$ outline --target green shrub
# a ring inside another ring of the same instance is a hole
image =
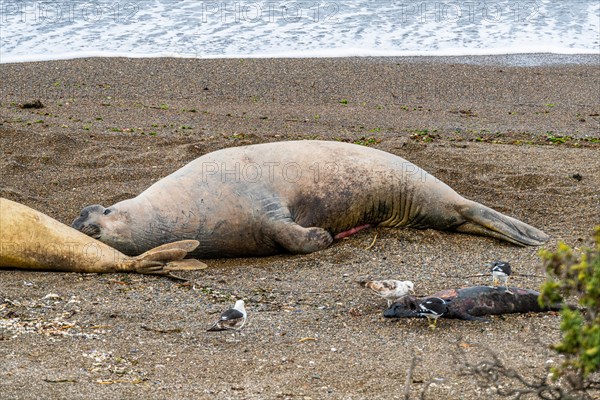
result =
[[[553,252],[546,250],[540,252],[548,276],[546,282],[542,286],[539,300],[541,304],[553,304],[563,301],[564,297],[575,296],[581,308],[565,307],[561,310],[561,318],[560,329],[562,333],[562,340],[553,346],[557,352],[566,356],[565,362],[553,370],[554,378],[558,378],[564,375],[567,371],[574,372],[583,380],[591,374],[600,370],[600,225],[595,230],[595,245],[576,251],[563,243],[559,243],[557,250]]]

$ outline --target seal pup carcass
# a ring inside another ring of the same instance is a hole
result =
[[[0,267],[39,270],[99,273],[122,272],[133,272],[147,274],[171,276],[171,271],[184,270],[194,270],[206,268],[206,264],[194,259],[184,259],[187,254],[196,248],[199,243],[195,240],[186,240],[162,245],[152,249],[136,257],[130,257],[42,213],[23,205],[0,197]]]
[[[129,255],[139,254],[164,243],[185,239],[195,239],[201,243],[192,255],[202,258],[273,255],[282,252],[309,253],[328,247],[334,239],[344,237],[368,226],[430,228],[490,236],[520,245],[541,245],[549,238],[545,233],[527,224],[463,197],[441,181],[401,157],[372,148],[347,143],[323,141],[288,141],[222,149],[200,157],[152,185],[137,197],[119,202],[107,208],[96,204],[85,208],[71,226]]]
[[[384,316],[390,318],[404,318],[425,316],[421,313],[422,305],[435,298],[442,299],[446,307],[445,312],[439,316],[445,318],[452,318],[477,321],[487,321],[486,316],[503,314],[554,311],[560,310],[560,305],[542,307],[538,302],[539,292],[533,290],[511,287],[509,292],[500,289],[487,286],[474,286],[460,289],[449,289],[424,297],[405,296],[384,311]]]

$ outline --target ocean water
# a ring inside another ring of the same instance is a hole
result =
[[[331,1],[231,1],[163,0],[122,1],[29,1],[1,0],[0,5],[0,62],[4,63],[98,56],[156,57],[163,56],[207,58],[242,57],[294,57],[464,55],[486,55],[527,53],[600,54],[600,0],[470,1],[424,1],[357,0]]]

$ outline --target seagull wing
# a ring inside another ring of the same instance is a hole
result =
[[[240,311],[236,309],[229,309],[221,314],[219,319],[208,331],[236,330],[241,328],[245,323],[245,314]]]
[[[244,318],[244,314],[240,311],[235,309],[229,309],[221,314],[220,319],[222,321],[229,321],[233,320],[242,319]]]

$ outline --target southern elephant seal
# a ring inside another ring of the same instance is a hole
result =
[[[327,248],[335,238],[343,237],[369,226],[431,228],[486,235],[521,245],[540,245],[549,238],[542,231],[461,196],[444,183],[403,158],[375,149],[347,143],[323,141],[289,141],[228,148],[201,156],[170,175],[158,181],[135,198],[125,200],[107,208],[97,205],[85,207],[72,226],[130,255],[139,254],[157,245],[183,239],[196,239],[201,243],[192,255],[203,258],[270,255],[286,251],[293,253],[308,253]]]
[[[193,270],[205,268],[206,264],[194,259],[183,258],[199,244],[196,240],[186,240],[162,245],[136,257],[130,257],[46,215],[21,204],[0,197],[0,267],[36,270],[105,273],[114,272],[133,272],[158,275],[169,275],[172,270]]]

